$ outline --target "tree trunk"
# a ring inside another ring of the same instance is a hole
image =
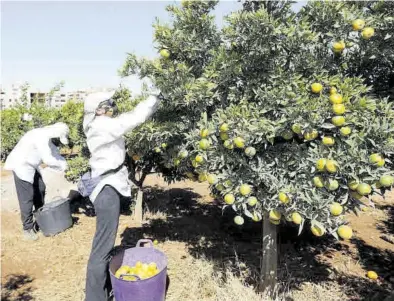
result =
[[[277,244],[277,226],[270,222],[268,214],[265,214],[263,218],[262,228],[263,238],[262,248],[261,267],[260,276],[259,291],[264,291],[271,296],[275,293],[276,284],[277,276],[277,261],[278,257]]]
[[[137,196],[136,198],[136,202],[134,210],[134,218],[137,224],[140,226],[142,225],[143,211],[143,205],[142,207],[143,199],[143,190],[140,188],[138,188]]]

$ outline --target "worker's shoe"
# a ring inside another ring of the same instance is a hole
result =
[[[33,229],[29,229],[31,230],[24,230],[23,236],[24,234],[24,240],[33,241],[34,241],[38,239],[38,236],[35,230]]]

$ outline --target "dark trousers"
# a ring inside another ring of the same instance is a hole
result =
[[[37,210],[43,206],[44,202],[46,187],[40,174],[36,171],[33,184],[26,181],[22,180],[14,173],[14,179],[20,208],[22,224],[24,230],[28,230],[33,229],[34,225],[33,214],[33,205],[35,210]]]
[[[112,186],[105,186],[94,201],[94,206],[96,214],[96,230],[92,245],[92,248],[87,268],[86,289],[86,301],[107,301],[111,287],[108,269],[109,261],[109,254],[114,246],[119,222],[120,208],[120,201],[121,201],[119,193]]]

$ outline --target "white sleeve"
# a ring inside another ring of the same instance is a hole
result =
[[[159,105],[160,101],[158,97],[154,95],[150,95],[147,99],[138,104],[132,111],[124,113],[117,117],[108,119],[104,122],[100,122],[97,129],[102,131],[108,133],[110,137],[114,140],[121,138],[125,134],[146,121],[156,110]]]
[[[58,150],[54,144],[50,141],[44,142],[45,141],[40,142],[40,140],[36,145],[41,156],[43,163],[47,165],[51,168],[62,172],[66,170],[68,166],[66,161],[60,154]]]

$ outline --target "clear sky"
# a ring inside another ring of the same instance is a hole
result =
[[[117,70],[123,63],[127,52],[134,52],[138,55],[155,56],[156,51],[152,42],[153,31],[152,25],[156,17],[164,21],[169,20],[169,15],[164,8],[169,4],[176,1],[30,1],[2,0],[1,4],[1,84],[8,87],[11,83],[28,81],[32,86],[43,90],[48,89],[61,80],[65,81],[65,89],[70,90],[94,86],[116,87],[121,81],[117,74]],[[215,13],[218,25],[222,24],[223,16],[241,7],[241,3],[234,1],[220,1]],[[140,82],[135,79],[130,79],[125,82],[135,91],[139,90]],[[297,2],[296,9],[302,4]]]

